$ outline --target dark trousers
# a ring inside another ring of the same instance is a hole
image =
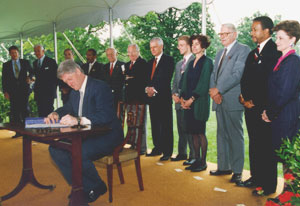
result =
[[[275,154],[272,148],[272,141],[271,124],[267,123],[262,120],[261,115],[262,111],[254,108],[250,110],[246,109],[245,113],[245,117],[249,138],[249,150],[250,168],[250,172],[252,177],[255,181],[258,186],[262,187],[265,192],[275,192],[277,185],[277,164],[275,160]]]
[[[94,164],[93,165],[93,160],[95,160],[111,153],[112,153],[112,147],[111,143],[109,143],[103,138],[92,137],[87,139],[82,142],[82,164],[83,188],[86,193],[104,184],[97,171]],[[70,186],[72,184],[72,162],[71,153],[66,150],[60,149],[50,146],[49,151],[52,158],[60,170],[62,174]]]
[[[12,95],[10,95],[10,113],[9,118],[10,116],[10,122],[21,123],[19,122],[24,122],[25,118],[29,116],[28,105],[28,95],[23,95],[19,93],[18,94]]]
[[[184,115],[184,113],[182,109],[177,109],[179,110],[176,110],[177,123],[178,135],[179,138],[178,143],[178,153],[183,155],[187,155],[187,143],[189,146],[190,151],[189,156],[189,158],[195,158],[195,154],[193,144],[193,139],[191,134],[187,133],[187,132],[184,125],[186,124],[185,121],[183,113]]]
[[[53,113],[54,108],[53,103],[54,105],[54,97],[42,96],[35,98],[37,104],[38,112],[39,117],[47,117],[52,111]]]
[[[163,155],[170,156],[172,155],[173,149],[173,127],[172,108],[172,104],[170,103],[158,102],[160,103],[154,102],[156,103],[151,103],[149,106],[151,123],[152,137],[154,146],[154,150],[158,151],[163,153]]]

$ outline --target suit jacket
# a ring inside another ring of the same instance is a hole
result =
[[[103,67],[103,64],[96,61],[92,67],[90,71],[91,72],[88,72],[89,68],[89,63],[86,63],[81,66],[81,67],[86,75],[88,75],[93,78],[105,81],[107,81],[107,77]]]
[[[127,62],[125,65],[125,75],[126,75],[133,78],[125,80],[125,101],[128,102],[136,102],[145,103],[146,97],[145,91],[147,76],[147,62],[139,56],[130,70],[129,68],[130,68],[131,61]]]
[[[235,42],[231,49],[224,58],[223,62],[218,75],[217,76],[217,72],[220,60],[225,49],[220,50],[217,54],[215,58],[214,68],[211,77],[210,84],[210,88],[217,88],[221,94],[223,98],[221,103],[222,107],[228,111],[244,110],[243,106],[239,102],[238,98],[241,92],[240,85],[240,81],[244,70],[245,64],[246,59],[250,51],[249,47],[245,45]],[[213,101],[213,109],[214,111],[218,109],[220,105],[218,105]]]
[[[30,65],[29,61],[21,59],[20,60],[20,66],[21,68],[18,79],[15,77],[13,69],[12,60],[9,61],[3,64],[2,75],[2,85],[3,93],[7,92],[10,96],[10,98],[12,98],[18,95],[28,96],[29,94],[29,85],[26,81],[27,77],[31,76],[33,75],[33,71]]]
[[[241,92],[245,100],[252,100],[255,106],[255,108],[262,112],[268,104],[268,78],[276,64],[278,59],[281,55],[281,52],[278,51],[275,43],[270,39],[265,45],[259,54],[257,59],[254,58],[256,52],[257,54],[257,49],[252,50],[249,54],[247,58],[243,75],[241,81]]]
[[[173,81],[172,90],[172,94],[180,94],[181,87],[180,83],[183,73],[181,73],[181,67],[183,63],[183,59],[178,62],[177,63],[175,69],[175,73]],[[189,63],[195,59],[196,58],[192,55],[187,61],[184,66],[183,71],[186,71],[187,67],[188,67]],[[175,104],[175,109],[178,110],[181,108],[180,102]]]
[[[118,59],[113,69],[112,75],[110,77],[110,63],[105,64],[104,66],[104,70],[107,76],[107,81],[111,88],[114,94],[115,98],[119,99],[117,100],[119,101],[123,99],[123,91],[124,87],[125,77],[122,70],[121,66],[124,65],[124,62],[118,61]]]
[[[209,117],[210,106],[209,87],[210,82],[210,78],[213,68],[213,62],[209,57],[205,57],[205,61],[204,61],[202,70],[200,76],[199,80],[196,87],[191,93],[196,94],[197,98],[195,99],[194,106],[194,115],[195,119],[203,121],[207,121]],[[182,88],[181,94],[187,93],[188,88],[187,87],[188,75],[189,69],[193,69],[193,65],[194,61],[191,61],[188,66],[187,70],[185,71],[183,75]]]
[[[120,122],[117,117],[113,107],[113,99],[111,91],[109,87],[105,82],[88,77],[84,96],[82,108],[82,116],[90,120],[92,125],[108,126],[113,129],[107,134],[100,137],[105,138],[108,143],[113,147],[120,144],[124,137],[122,128]],[[68,102],[64,106],[56,110],[60,118],[68,114],[77,117],[78,115],[79,104],[80,96],[79,91],[72,90]]]
[[[162,54],[161,58],[157,65],[156,64],[156,69],[154,74],[152,80],[151,79],[152,68],[155,58],[152,58],[148,63],[148,70],[147,87],[154,87],[155,89],[158,93],[154,96],[150,98],[148,96],[148,102],[150,105],[153,104],[172,104],[171,87],[171,80],[173,75],[174,69],[174,61],[173,57],[163,54]]]
[[[56,97],[56,88],[58,83],[57,72],[57,65],[55,60],[45,56],[45,57],[41,66],[41,68],[38,68],[38,60],[33,61],[33,67],[35,78],[36,78],[34,86],[35,97],[36,101],[38,98],[46,96],[54,98]]]

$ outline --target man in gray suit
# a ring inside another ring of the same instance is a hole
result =
[[[244,110],[243,106],[239,103],[238,98],[241,91],[240,82],[243,72],[247,56],[250,51],[248,46],[241,44],[236,41],[237,33],[235,26],[232,24],[223,24],[219,35],[224,48],[217,53],[215,60],[214,69],[211,76],[209,93],[213,101],[213,111],[216,111],[217,123],[217,147],[218,169],[210,171],[210,175],[218,175],[233,174],[230,182],[237,182],[241,181],[242,172],[244,163],[244,141],[242,123],[243,110]]]
[[[175,106],[177,119],[177,124],[179,140],[178,143],[178,154],[175,158],[171,158],[171,161],[178,161],[187,159],[187,142],[189,145],[190,152],[189,156],[189,160],[185,161],[182,165],[191,165],[195,160],[195,156],[194,152],[192,136],[185,131],[184,124],[183,111],[181,107],[179,93],[180,95],[180,80],[184,72],[191,61],[195,58],[191,52],[191,46],[189,40],[189,36],[183,35],[178,38],[178,49],[181,55],[183,55],[183,59],[179,61],[176,65],[176,69],[174,79],[173,78],[172,95],[173,101],[175,102]]]

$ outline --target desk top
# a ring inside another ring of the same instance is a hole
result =
[[[98,135],[102,135],[110,131],[112,129],[106,126],[91,126],[84,128],[73,128],[69,127],[63,128],[34,128],[36,129],[29,128],[25,128],[24,124],[1,123],[0,124],[0,129],[5,129],[14,131],[26,136],[42,138],[49,139],[58,138],[62,139],[64,138],[68,138],[71,136],[86,136],[98,134]]]

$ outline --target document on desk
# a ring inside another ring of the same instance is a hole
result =
[[[50,124],[46,124],[43,117],[28,117],[26,118],[25,119],[25,128],[58,128],[69,127],[68,125],[64,125],[59,123],[59,121],[55,123]]]

